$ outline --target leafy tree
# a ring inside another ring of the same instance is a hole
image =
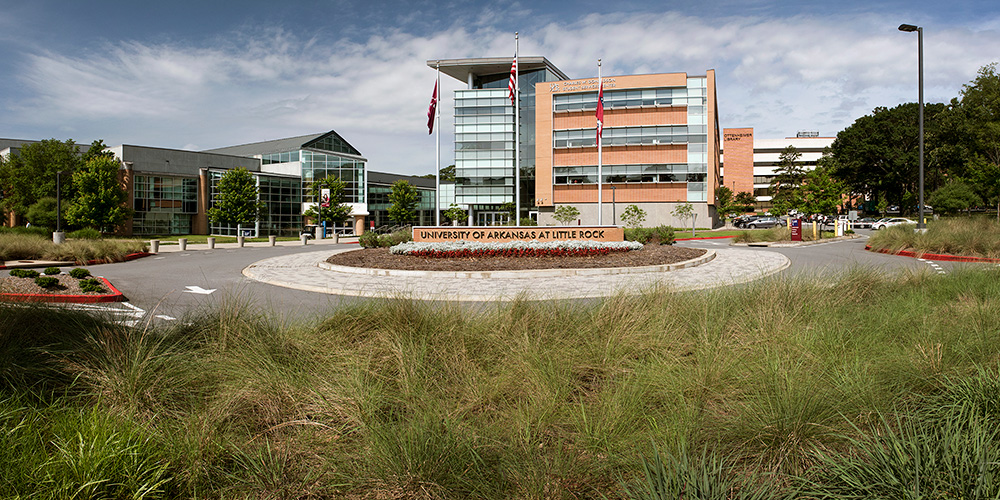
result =
[[[334,223],[341,223],[347,220],[350,216],[352,210],[350,206],[344,203],[346,186],[338,177],[333,176],[329,176],[313,183],[310,187],[310,195],[313,200],[319,200],[323,189],[330,189],[330,195],[329,207],[323,207],[318,203],[305,211],[303,215],[313,218],[319,223],[323,221]]]
[[[694,218],[694,209],[691,203],[688,202],[677,205],[675,209],[672,211],[672,215],[684,221],[690,218]]]
[[[260,219],[267,208],[259,199],[259,191],[254,177],[247,169],[240,167],[228,171],[223,174],[218,184],[218,195],[213,207],[207,210],[208,219],[213,223],[239,226],[252,223]]]
[[[85,164],[95,157],[99,157],[114,158],[114,153],[106,149],[107,147],[102,140],[94,140],[91,144],[87,151],[82,155],[82,163]]]
[[[749,192],[744,191],[736,194],[734,201],[736,207],[742,212],[747,212],[752,211],[754,206],[756,202],[756,199],[753,194]]]
[[[919,140],[918,125],[919,107],[917,103],[906,103],[893,108],[877,107],[872,114],[857,119],[854,123],[838,134],[830,149],[831,175],[844,182],[849,192],[868,195],[869,199],[880,199],[884,193],[890,204],[908,206],[902,201],[905,193],[918,191]],[[925,164],[925,172],[932,173],[937,172],[946,173],[957,169],[955,151],[949,151],[942,145],[951,140],[945,123],[959,118],[950,115],[944,104],[925,104],[925,159],[935,161]],[[940,182],[935,176],[924,176],[928,187]]]
[[[805,182],[800,188],[803,201],[802,207],[806,213],[819,214],[827,214],[836,212],[838,207],[842,202],[845,189],[843,183],[831,177],[829,168],[821,165],[806,174]]]
[[[71,175],[82,165],[77,145],[70,139],[64,142],[54,139],[50,139],[34,143],[25,144],[20,150],[19,154],[12,154],[7,157],[0,158],[0,189],[3,195],[0,205],[4,211],[13,212],[20,215],[25,215],[30,207],[42,198],[56,196],[56,180],[57,172],[65,172],[61,177],[61,198],[72,199],[75,193]]]
[[[876,207],[880,214],[884,217],[888,211],[889,205],[888,199],[884,192],[879,197]]]
[[[455,221],[461,222],[467,220],[468,215],[466,211],[457,205],[452,203],[449,208],[449,209],[444,212],[445,217],[450,220]]]
[[[580,212],[576,207],[569,205],[559,205],[554,211],[553,217],[558,221],[565,225],[568,225],[574,221],[580,216]]]
[[[25,218],[32,224],[36,226],[53,229],[56,225],[57,209],[57,200],[53,197],[44,197],[39,200],[28,209]]]
[[[794,146],[788,146],[779,154],[779,161],[775,169],[775,176],[772,181],[770,187],[774,209],[778,214],[787,214],[790,210],[801,208],[803,203],[801,186],[807,176],[802,164],[798,161],[802,155]]]
[[[506,214],[508,223],[513,223],[517,220],[515,217],[516,206],[514,202],[506,202],[500,205],[500,210]]]
[[[1000,164],[992,163],[983,156],[977,155],[968,163],[967,174],[969,179],[983,201],[997,207],[997,215],[999,221],[1000,219]]]
[[[110,232],[131,217],[134,212],[127,204],[128,194],[119,177],[120,163],[114,156],[99,154],[91,157],[82,168],[73,174],[73,182],[77,190],[76,197],[66,211],[67,221],[75,225],[95,228],[103,232]]]
[[[442,182],[455,182],[456,178],[455,174],[456,172],[456,165],[450,165],[440,169],[439,175]]]
[[[416,217],[416,209],[419,198],[419,194],[416,188],[408,182],[404,180],[399,180],[393,183],[389,196],[389,200],[391,204],[388,210],[388,214],[389,218],[398,224],[401,224],[413,221]]]
[[[621,218],[626,227],[633,228],[641,227],[647,216],[646,212],[637,206],[638,205],[630,204],[622,212]]]
[[[717,211],[725,217],[731,214],[739,214],[751,210],[755,201],[752,194],[745,192],[736,193],[734,194],[732,190],[725,186],[721,186],[716,190],[717,204]]]
[[[961,181],[953,181],[937,189],[929,196],[928,201],[934,208],[936,212],[947,214],[970,209],[974,206],[979,205],[982,201],[971,186]]]

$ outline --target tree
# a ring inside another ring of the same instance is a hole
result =
[[[746,212],[751,210],[755,201],[752,194],[746,192],[742,192],[734,194],[732,190],[725,186],[721,186],[716,190],[717,206],[717,211],[725,217],[731,214],[737,214]]]
[[[621,218],[626,227],[634,228],[641,227],[646,218],[647,213],[636,205],[630,204],[622,212]]]
[[[781,152],[775,170],[775,176],[772,180],[770,187],[772,195],[772,202],[775,212],[781,214],[786,214],[791,210],[801,208],[803,203],[801,187],[806,177],[806,173],[799,160],[802,155],[795,147],[790,145]]]
[[[54,229],[56,225],[57,209],[57,203],[55,197],[45,197],[40,199],[27,210],[25,217],[30,223],[36,226],[47,228]]]
[[[218,194],[213,207],[207,210],[207,214],[210,221],[215,224],[235,225],[240,226],[254,222],[260,219],[266,209],[265,205],[259,200],[259,191],[253,175],[242,166],[228,171],[223,174],[218,184]]]
[[[324,221],[334,223],[341,223],[347,220],[350,216],[352,210],[350,206],[344,203],[346,186],[338,177],[329,176],[313,183],[310,187],[310,195],[313,200],[320,200],[323,189],[329,189],[329,207],[322,207],[322,203],[318,203],[305,211],[303,215],[313,218],[319,223]]]
[[[740,208],[740,212],[747,212],[752,211],[754,206],[756,202],[756,199],[753,194],[749,192],[744,191],[736,194],[734,201],[736,207]]]
[[[66,211],[66,220],[72,224],[94,228],[104,232],[112,232],[115,227],[122,224],[133,215],[134,211],[127,206],[128,194],[119,177],[120,163],[113,155],[96,154],[91,156],[82,168],[74,173],[72,179],[77,191],[76,196]]]
[[[933,191],[928,198],[928,202],[933,206],[936,212],[947,214],[970,209],[974,206],[981,204],[982,201],[971,186],[961,181],[953,181]]]
[[[24,144],[19,153],[0,158],[0,189],[3,195],[0,204],[4,211],[13,212],[20,215],[25,215],[29,207],[44,197],[56,197],[56,172],[65,172],[61,176],[61,198],[66,199],[73,199],[74,192],[71,175],[82,165],[77,146],[71,139],[64,142],[51,139],[34,143]]]
[[[816,214],[828,214],[836,212],[843,199],[844,189],[843,183],[831,177],[829,168],[819,164],[813,171],[807,172],[804,183],[800,189],[802,200],[802,207],[805,213]]]
[[[389,218],[398,224],[407,223],[413,221],[416,217],[416,209],[419,198],[418,190],[408,182],[404,180],[398,180],[392,184],[389,199],[391,205],[388,210],[388,214]]]
[[[464,222],[468,218],[467,212],[456,204],[452,203],[449,208],[449,209],[444,212],[446,218],[453,221]]]
[[[87,151],[83,155],[81,159],[83,164],[85,164],[95,157],[100,157],[113,158],[115,157],[113,152],[107,150],[107,147],[102,140],[94,140],[91,144]]]
[[[580,212],[576,207],[568,205],[559,205],[554,211],[553,217],[558,221],[565,225],[568,225],[574,221],[580,216]]]
[[[500,209],[507,217],[507,224],[515,224],[517,221],[515,212],[517,207],[514,202],[506,202],[500,205]]]
[[[676,208],[672,211],[672,215],[684,221],[690,218],[694,218],[694,209],[692,204],[688,202],[677,205]]]

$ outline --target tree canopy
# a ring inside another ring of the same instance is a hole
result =
[[[104,232],[112,231],[132,216],[133,210],[127,206],[128,194],[121,182],[119,175],[121,164],[113,155],[95,154],[82,167],[73,174],[72,179],[77,191],[76,196],[66,212],[66,220],[72,224],[94,228]]]
[[[310,195],[312,199],[317,201],[316,206],[309,208],[304,214],[305,216],[312,217],[318,222],[326,221],[328,222],[339,223],[346,221],[350,216],[351,212],[351,207],[344,203],[346,187],[345,183],[337,177],[329,176],[313,183],[310,188]],[[323,189],[329,189],[330,195],[328,207],[322,207],[322,203],[319,203]]]
[[[802,155],[795,147],[790,145],[785,148],[779,155],[779,161],[775,168],[775,175],[771,183],[770,188],[772,195],[772,202],[775,212],[783,215],[793,209],[800,209],[803,203],[801,186],[806,177],[805,169],[799,160]]]
[[[241,167],[227,171],[223,174],[218,184],[218,195],[213,207],[207,210],[207,214],[210,221],[215,224],[238,225],[253,223],[259,219],[266,209],[264,203],[259,200],[259,192],[254,176],[246,169]]]
[[[404,180],[398,180],[392,184],[391,190],[389,196],[389,200],[391,204],[388,210],[388,214],[389,218],[398,224],[402,224],[414,221],[416,217],[416,209],[419,198],[419,194],[416,188],[408,182]]]
[[[64,172],[61,176],[61,199],[66,200],[72,199],[75,193],[71,175],[82,165],[79,149],[73,140],[60,141],[53,138],[35,143],[29,143],[22,146],[18,154],[12,154],[7,157],[0,157],[0,185],[3,195],[0,205],[3,209],[24,216],[28,209],[43,197],[56,197],[56,180],[57,172]]]

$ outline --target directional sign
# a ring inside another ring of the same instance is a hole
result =
[[[199,286],[186,286],[187,290],[185,290],[185,293],[203,294],[206,295],[213,293],[217,289],[204,289]]]

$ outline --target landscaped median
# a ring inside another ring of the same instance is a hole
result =
[[[607,255],[613,252],[623,252],[643,249],[643,244],[631,241],[613,242],[585,241],[544,241],[478,242],[461,240],[453,242],[407,242],[390,247],[390,254],[405,255],[420,257],[449,258],[524,257],[561,256],[586,256]]]
[[[926,232],[916,232],[913,225],[894,226],[879,230],[871,237],[866,248],[871,251],[882,253],[922,258],[930,260],[965,262],[1000,262],[1000,222],[987,218],[972,218],[962,217],[927,222]]]
[[[15,269],[10,271],[8,276],[0,278],[0,301],[15,302],[83,303],[121,302],[125,300],[124,295],[104,277],[92,277],[88,270],[81,268],[74,268],[68,273],[62,273],[58,267],[49,267],[42,272],[25,269]]]

